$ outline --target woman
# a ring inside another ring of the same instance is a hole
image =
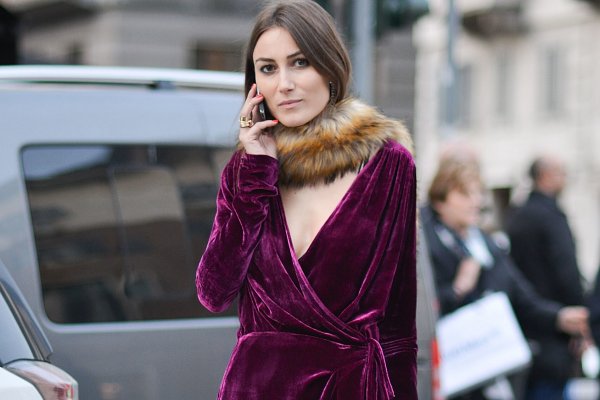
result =
[[[239,148],[224,170],[217,202],[217,213],[209,242],[198,267],[196,281],[199,302],[214,312],[224,310],[239,293],[240,325],[237,342],[219,391],[219,399],[416,399],[415,274],[415,166],[408,150],[409,136],[403,126],[347,95],[351,62],[330,16],[312,0],[273,2],[260,13],[248,43],[246,58],[246,88],[248,95],[240,114]],[[261,120],[258,104],[265,105],[266,120]]]
[[[506,293],[525,334],[530,339],[557,330],[565,334],[578,335],[586,331],[587,311],[582,307],[564,307],[559,303],[540,297],[533,287],[513,264],[506,251],[477,227],[483,198],[482,193],[482,185],[477,164],[470,158],[459,159],[448,156],[442,160],[428,192],[429,204],[421,212],[423,227],[435,276],[436,287],[442,315],[449,313],[464,305],[473,302],[489,292],[501,291]],[[462,397],[469,399],[485,398],[479,390]]]

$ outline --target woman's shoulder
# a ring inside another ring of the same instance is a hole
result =
[[[404,157],[413,160],[412,150],[405,144],[400,142],[395,139],[390,139],[384,143],[383,148],[388,151],[398,155],[400,157]]]
[[[387,139],[383,147],[388,151],[399,157],[400,157],[414,163],[413,154],[413,140],[408,130],[402,121],[385,117],[384,129],[387,131]]]
[[[391,157],[396,160],[400,163],[415,168],[415,161],[411,150],[404,144],[394,139],[388,139],[383,145],[381,150],[387,154],[387,157]]]

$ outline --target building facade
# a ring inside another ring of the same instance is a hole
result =
[[[252,22],[247,13],[254,14],[258,3],[248,0],[231,0],[198,2],[186,0],[156,1],[125,0],[63,1],[24,1],[12,0],[12,7],[20,17],[20,63],[86,64],[94,65],[143,66],[224,70],[240,70],[240,54]]]
[[[423,194],[435,170],[438,153],[445,142],[458,139],[475,149],[480,158],[485,181],[493,195],[498,227],[502,226],[502,213],[511,202],[520,202],[528,191],[526,171],[533,158],[542,153],[550,152],[560,155],[567,163],[569,182],[561,200],[576,236],[581,271],[588,281],[592,281],[600,260],[600,112],[600,48],[595,40],[600,37],[600,9],[595,1],[571,0],[455,0],[456,25],[449,24],[451,0],[431,0],[431,14],[421,20],[415,30],[415,45],[417,49],[417,66],[415,120],[416,146]]]

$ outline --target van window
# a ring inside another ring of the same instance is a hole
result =
[[[208,240],[215,210],[215,202],[221,169],[231,153],[231,149],[197,146],[147,145],[36,145],[24,148],[21,155],[35,241],[45,309],[50,320],[59,323],[74,323],[191,318],[214,315],[203,309],[195,297],[195,269]],[[234,315],[237,307],[233,306],[224,315]]]

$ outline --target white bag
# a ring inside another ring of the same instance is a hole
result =
[[[515,372],[528,366],[531,361],[531,352],[518,323],[506,294],[498,291],[442,317],[437,323],[437,335],[441,358],[440,374],[442,395],[451,396],[483,385],[498,377]]]

